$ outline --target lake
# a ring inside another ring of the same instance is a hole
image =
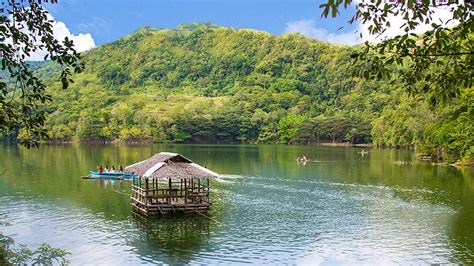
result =
[[[369,154],[362,156],[356,152],[362,148],[264,145],[43,145],[38,149],[29,150],[20,146],[0,144],[0,214],[10,225],[0,227],[4,234],[11,236],[19,243],[34,247],[44,242],[65,249],[71,253],[67,258],[73,265],[98,264],[122,265],[155,263],[178,264],[188,263],[197,264],[241,264],[245,263],[264,264],[426,263],[474,263],[474,173],[472,169],[459,169],[449,166],[437,166],[416,161],[412,151],[384,149],[371,149]],[[132,213],[128,195],[131,185],[129,181],[101,181],[80,179],[98,164],[130,165],[161,151],[177,152],[221,174],[221,178],[212,182],[212,211],[207,215],[175,215],[145,219]],[[295,159],[303,154],[311,161],[306,164],[297,164]]]

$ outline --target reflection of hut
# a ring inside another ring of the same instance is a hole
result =
[[[217,225],[211,220],[203,216],[197,216],[192,219],[183,219],[183,217],[179,217],[168,215],[164,215],[159,217],[145,218],[138,214],[133,216],[131,220],[135,227],[140,229],[133,236],[125,240],[127,245],[137,248],[134,252],[141,257],[148,257],[151,250],[154,258],[164,263],[172,265],[184,265],[189,264],[202,250],[203,246],[206,246],[210,238],[210,232]]]
[[[209,179],[218,178],[217,174],[205,168],[194,163],[190,160],[181,155],[173,153],[161,152],[148,159],[126,167],[125,172],[132,173],[137,177],[133,179],[131,202],[133,208],[137,211],[146,215],[155,214],[159,213],[164,214],[177,211],[190,212],[207,212],[211,206],[209,196],[210,188]]]

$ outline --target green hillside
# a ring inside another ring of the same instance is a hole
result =
[[[419,152],[441,155],[446,159],[470,158],[473,151],[473,89],[464,89],[462,96],[443,106],[431,107],[420,95],[413,97],[406,95],[402,85],[385,81],[375,81],[353,78],[350,57],[353,48],[334,45],[306,38],[297,34],[275,36],[268,33],[245,29],[239,30],[202,24],[184,24],[173,30],[142,29],[113,43],[101,46],[84,54],[85,72],[74,76],[75,83],[67,90],[62,90],[60,84],[52,78],[56,72],[55,65],[47,64],[37,72],[45,79],[54,101],[46,107],[49,113],[47,126],[51,140],[59,141],[110,141],[118,139],[129,142],[140,141],[198,143],[273,143],[310,144],[321,142],[375,143],[381,145],[401,147],[416,147]]]

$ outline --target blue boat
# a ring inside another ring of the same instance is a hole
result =
[[[102,172],[102,173],[94,171],[89,171],[89,175],[86,177],[89,179],[131,179],[133,178],[133,174],[124,173],[120,173]]]

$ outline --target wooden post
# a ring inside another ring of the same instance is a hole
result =
[[[199,202],[200,203],[202,203],[203,199],[201,192],[201,184],[200,180],[202,179],[198,178],[198,192],[199,198],[198,196]]]
[[[206,194],[205,192],[206,198],[206,202],[208,203],[210,202],[209,193],[210,187],[209,178],[206,178],[206,186],[207,186],[205,190]]]
[[[148,178],[145,178],[145,194],[144,192],[145,196],[145,206],[149,205],[148,204],[148,189],[149,185],[148,182]]]
[[[172,181],[170,177],[169,179],[169,189],[168,196],[169,204],[171,204],[172,196]]]
[[[185,204],[187,203],[187,180],[185,177],[184,182],[184,190]]]

